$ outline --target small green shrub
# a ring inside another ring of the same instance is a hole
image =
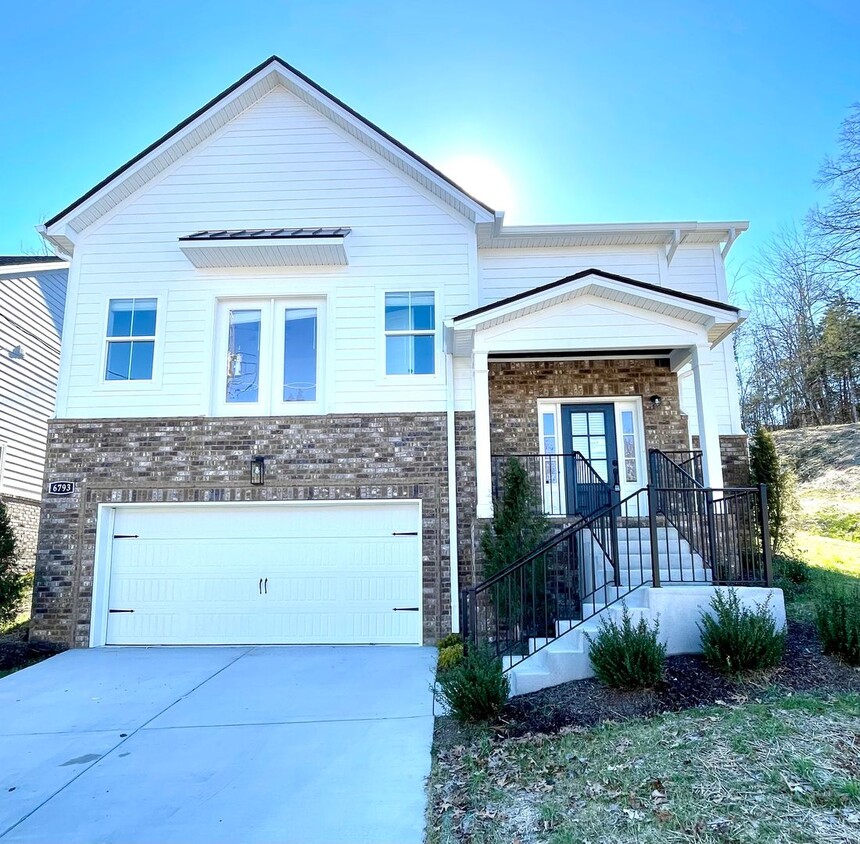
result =
[[[787,554],[777,554],[773,556],[773,565],[775,574],[777,578],[795,585],[802,585],[808,582],[810,578],[810,572],[808,564],[803,560]]]
[[[630,690],[650,688],[657,684],[663,676],[667,648],[659,640],[659,622],[655,621],[651,627],[643,617],[634,625],[627,606],[623,605],[620,625],[612,618],[602,620],[597,634],[594,638],[586,634],[590,646],[589,657],[596,675],[600,681],[611,687]]]
[[[476,723],[495,720],[501,714],[510,692],[510,684],[503,670],[501,661],[485,646],[470,646],[466,655],[454,666],[437,674],[437,684],[434,692],[438,701],[447,706],[452,716],[459,721]]]
[[[464,646],[462,641],[439,649],[437,664],[437,672],[447,671],[460,663],[464,657]]]
[[[824,652],[839,656],[851,665],[860,665],[860,588],[831,588],[818,592],[816,599],[816,621]]]
[[[749,449],[751,483],[756,484],[767,484],[770,535],[773,552],[779,552],[790,542],[799,507],[796,494],[796,478],[791,468],[783,464],[778,453],[772,434],[765,428],[759,427],[751,440]]]
[[[707,663],[716,670],[729,675],[772,668],[780,662],[785,646],[785,633],[777,630],[776,623],[770,608],[770,598],[753,609],[743,606],[737,591],[731,588],[717,591],[711,601],[712,614],[703,611],[699,627],[702,638],[703,654]]]
[[[4,502],[0,501],[0,630],[15,620],[21,608],[22,600],[28,584],[28,578],[17,556],[17,544]]]
[[[437,647],[440,652],[445,649],[456,645],[463,645],[463,640],[460,634],[451,632],[437,642]]]

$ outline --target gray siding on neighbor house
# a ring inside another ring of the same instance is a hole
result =
[[[22,277],[13,276],[0,268],[0,447],[3,451],[0,466],[0,492],[3,496],[37,501],[41,499],[48,420],[54,412],[67,275],[67,270],[34,272]]]

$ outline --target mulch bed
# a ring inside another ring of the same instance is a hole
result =
[[[823,693],[860,692],[860,670],[823,654],[814,624],[789,621],[787,645],[782,665],[767,674],[735,680],[729,679],[708,667],[700,655],[668,656],[664,680],[653,690],[638,692],[617,691],[604,686],[594,678],[571,682],[511,699],[507,705],[500,730],[505,735],[514,736],[537,732],[553,732],[567,726],[592,726],[603,722],[645,717],[704,705],[729,704],[765,697],[771,690]]]
[[[63,651],[64,647],[42,642],[28,642],[26,626],[5,634],[0,634],[0,672],[5,672],[26,667]]]

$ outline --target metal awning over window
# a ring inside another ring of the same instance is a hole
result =
[[[179,238],[180,249],[192,263],[198,268],[313,266],[346,265],[348,261],[344,240],[351,230],[347,227],[303,227],[299,228],[266,228],[233,230],[223,229],[201,231]]]

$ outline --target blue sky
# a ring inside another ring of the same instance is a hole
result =
[[[292,2],[285,0],[126,3],[72,0],[27,4],[0,0],[4,32],[0,63],[0,250],[6,254],[38,248],[34,226],[59,210],[270,54],[276,53],[506,213],[508,224],[749,218],[752,229],[737,242],[730,260],[730,274],[742,279],[756,248],[781,225],[800,218],[819,196],[812,182],[823,154],[833,151],[840,122],[860,95],[860,6],[858,0],[798,0],[735,2],[610,2],[471,2]]]

